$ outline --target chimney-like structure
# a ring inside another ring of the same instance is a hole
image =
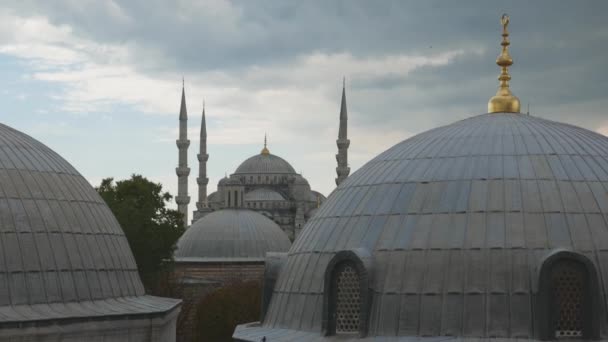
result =
[[[188,155],[187,153],[190,142],[187,137],[187,112],[186,105],[184,84],[183,83],[182,91],[181,104],[179,118],[179,138],[176,142],[178,149],[178,166],[176,169],[176,173],[178,177],[178,195],[174,198],[178,206],[178,210],[183,216],[185,225],[188,225],[188,205],[190,201],[190,197],[188,195],[188,177],[191,169],[188,166]]]
[[[343,81],[343,87],[340,114],[340,120],[338,138],[336,141],[338,149],[338,154],[336,154],[337,165],[336,170],[337,174],[336,183],[337,187],[347,178],[350,172],[350,168],[348,165],[348,149],[351,141],[347,137],[347,123],[348,119],[347,114],[347,108],[345,92],[345,78]]]
[[[209,180],[207,176],[207,162],[209,158],[207,151],[207,137],[206,124],[205,105],[203,102],[203,107],[200,134],[200,142],[199,153],[197,156],[199,163],[199,175],[197,179],[198,189],[198,202],[196,203],[197,211],[194,212],[193,219],[193,223],[202,217],[207,213],[210,212],[207,199],[207,186]]]

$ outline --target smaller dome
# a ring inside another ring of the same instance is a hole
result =
[[[290,164],[282,158],[269,153],[267,154],[259,154],[251,157],[244,161],[236,170],[235,174],[281,174],[295,174],[296,172]]]
[[[244,197],[245,201],[284,201],[285,199],[281,194],[273,190],[264,188],[260,188],[246,193]]]
[[[297,185],[309,185],[308,181],[302,176],[300,175],[296,175],[294,180],[294,184]]]
[[[209,195],[208,195],[207,199],[209,203],[221,202],[221,199],[218,192],[216,191],[214,192],[213,192]]]
[[[278,225],[268,218],[256,212],[243,209],[224,209],[208,214],[191,225],[178,241],[174,257],[177,262],[233,261],[263,261],[267,252],[286,252],[290,247],[291,243],[287,236]]]

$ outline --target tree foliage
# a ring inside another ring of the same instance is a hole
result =
[[[134,256],[143,282],[147,290],[153,292],[158,285],[158,274],[172,262],[176,242],[183,233],[185,228],[182,215],[177,211],[166,207],[167,202],[173,197],[167,192],[163,192],[161,184],[152,182],[140,175],[132,175],[130,179],[114,182],[113,178],[103,179],[100,186],[96,189],[108,205],[117,219],[125,233]]]
[[[252,281],[248,282],[236,282],[226,285],[203,298],[196,307],[195,332],[198,341],[213,341],[215,342],[232,341],[232,335],[237,325],[251,322],[258,321],[260,317],[261,303],[261,287],[259,282]]]

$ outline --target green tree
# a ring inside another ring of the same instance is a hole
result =
[[[243,282],[238,281],[233,283],[229,283],[207,295],[196,306],[195,322],[194,327],[195,331],[196,341],[201,341],[226,342],[233,341],[232,335],[237,325],[250,322],[259,321],[260,317],[261,301],[261,284],[255,281]]]
[[[173,255],[176,243],[185,230],[182,215],[177,211],[166,207],[167,202],[173,197],[167,192],[163,192],[161,184],[152,182],[140,175],[133,174],[130,179],[114,182],[113,178],[103,179],[100,186],[96,189],[111,209],[124,231],[136,261],[141,278],[147,290],[153,293],[157,292],[161,273],[166,270],[172,265]]]

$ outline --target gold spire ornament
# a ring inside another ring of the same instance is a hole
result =
[[[501,18],[501,23],[503,27],[502,35],[503,39],[501,43],[502,47],[502,53],[497,57],[496,64],[501,67],[501,72],[498,78],[500,82],[498,92],[488,101],[488,113],[500,113],[504,112],[509,113],[520,113],[520,100],[510,92],[509,83],[511,77],[508,72],[508,68],[513,64],[513,60],[508,51],[508,46],[510,45],[509,36],[507,29],[509,22],[509,17],[507,14],[503,14]]]
[[[269,155],[270,153],[267,147],[267,136],[265,133],[264,142],[264,146],[261,152],[262,155]]]

